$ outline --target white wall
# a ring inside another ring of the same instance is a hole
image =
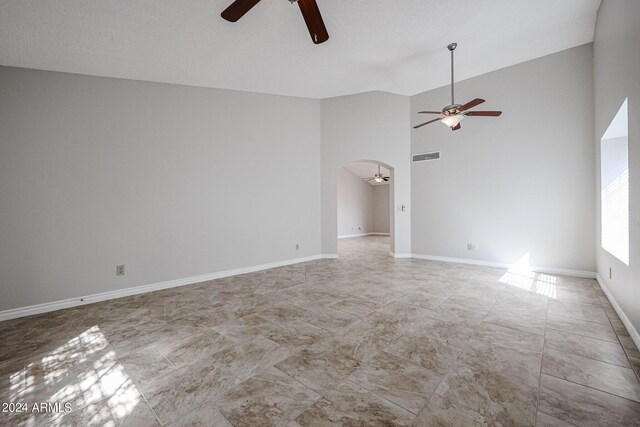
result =
[[[395,201],[395,205],[405,205],[408,209],[403,212],[395,212],[391,217],[391,251],[397,254],[409,254],[411,249],[411,215],[410,208],[411,190],[410,167],[410,152],[409,97],[381,92],[370,92],[361,94],[327,99],[321,101],[321,124],[322,140],[321,155],[322,253],[328,255],[337,254],[337,185],[336,180],[338,168],[353,161],[372,160],[380,162],[393,169],[391,173],[391,199]]]
[[[0,67],[0,310],[8,309],[141,285],[319,254],[320,246],[320,101],[314,100]],[[115,265],[126,264],[126,276],[115,277]]]
[[[374,231],[377,233],[390,233],[390,208],[391,210],[389,194],[390,185],[373,185],[374,193],[373,207],[374,213]]]
[[[596,177],[595,188],[597,205],[595,230],[596,240],[597,271],[610,295],[623,313],[621,317],[636,340],[636,344],[640,347],[640,340],[638,334],[640,330],[640,118],[640,49],[640,2],[633,0],[603,0],[597,16],[594,44],[595,122]],[[629,228],[630,242],[628,266],[601,248],[600,215],[600,139],[626,98],[628,99],[629,132],[628,136],[629,154]],[[612,268],[612,279],[609,278],[609,268]]]
[[[339,168],[337,174],[337,202],[338,236],[343,237],[373,232],[375,231],[374,198],[374,187],[345,168]]]
[[[412,164],[412,252],[416,254],[473,259],[512,264],[528,253],[531,266],[588,271],[595,270],[594,237],[595,202],[594,191],[593,102],[592,45],[588,44],[460,82],[456,84],[456,102],[464,103],[478,97],[488,100],[476,110],[503,110],[500,118],[469,117],[462,121],[462,129],[454,132],[439,122],[412,131],[412,153],[442,150],[442,160]],[[411,97],[412,124],[428,119],[416,111],[439,109],[450,103],[450,87],[444,87]],[[478,245],[475,252],[466,250],[468,242]]]

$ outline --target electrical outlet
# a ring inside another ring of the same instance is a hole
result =
[[[467,245],[468,251],[475,251],[477,250],[477,246],[474,244],[470,243]]]
[[[299,250],[299,245],[300,244],[296,243],[295,248],[297,250]]]
[[[361,231],[362,229],[362,227],[358,227],[358,230]]]
[[[125,275],[125,265],[117,265],[116,268],[116,274],[117,276],[121,276]]]

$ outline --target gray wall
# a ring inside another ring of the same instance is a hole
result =
[[[531,266],[589,271],[595,271],[594,236],[595,178],[594,174],[592,45],[588,44],[460,82],[456,84],[456,102],[464,103],[476,97],[488,100],[476,110],[503,110],[500,118],[469,117],[462,121],[462,130],[454,132],[438,122],[412,131],[412,153],[442,150],[441,161],[420,163],[412,165],[412,253],[507,263],[513,263],[529,252]],[[448,86],[411,97],[412,124],[427,119],[417,111],[439,109],[451,102]],[[477,252],[467,251],[467,243],[477,244]]]
[[[597,16],[594,45],[595,121],[595,136],[596,164],[594,169],[597,174],[595,188],[597,205],[596,237],[597,270],[606,287],[617,304],[622,310],[627,321],[633,326],[636,339],[640,330],[640,122],[638,109],[640,104],[640,3],[636,0],[603,0]],[[600,231],[600,139],[625,99],[628,98],[629,133],[628,137],[629,151],[629,209],[630,261],[628,266],[621,262],[601,248]],[[612,268],[612,279],[609,278],[609,268]]]
[[[338,236],[343,237],[371,232],[375,232],[374,199],[374,187],[366,182],[362,179],[343,167],[338,169],[337,174],[337,207],[338,229]]]
[[[301,257],[320,253],[320,101],[312,100],[0,67],[0,284],[2,292],[0,310]],[[115,277],[115,265],[126,264],[126,276]]]
[[[374,217],[374,231],[377,233],[390,233],[390,211],[392,207],[390,205],[390,185],[378,185],[374,186],[374,199],[373,203]]]
[[[411,217],[410,128],[409,124],[410,102],[408,97],[382,92],[370,92],[321,100],[321,124],[322,140],[321,155],[322,253],[329,256],[337,254],[337,187],[336,180],[338,168],[355,161],[370,161],[379,162],[391,170],[391,182],[390,197],[395,206],[390,218],[391,228],[391,251],[400,256],[411,253]],[[406,210],[402,212],[397,211],[397,205],[406,205]]]

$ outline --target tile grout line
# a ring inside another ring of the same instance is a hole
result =
[[[413,415],[414,420],[417,415],[417,413],[413,413],[413,412],[396,403],[389,400],[377,394],[376,392],[369,389],[349,378],[352,375],[348,375],[340,384],[341,384],[345,382],[348,382],[369,392],[380,399],[411,414],[412,415]],[[365,363],[367,362],[362,362]]]
[[[546,375],[581,386],[586,388],[604,393],[633,402],[639,402],[632,399],[604,390],[599,389],[588,385],[582,384],[548,373],[543,373]],[[564,331],[551,327],[550,329],[559,331],[561,332],[598,340],[603,342],[607,342],[613,344],[618,343],[625,354],[630,366],[633,367],[623,347],[614,328],[608,315],[609,324],[616,336],[616,342],[601,339]],[[624,369],[628,369],[630,368],[623,367],[607,362],[579,355],[574,356],[583,357],[587,359],[596,361]],[[575,355],[574,354],[550,347],[552,349],[559,352],[571,355]],[[589,323],[599,324],[599,323],[578,319],[573,319]],[[603,302],[599,299],[600,308],[604,309]],[[545,343],[546,341],[546,321],[545,323]],[[638,379],[637,375],[631,367],[632,372],[636,374],[636,379]],[[547,309],[547,318],[549,313]],[[542,365],[541,367],[541,376],[542,374]],[[558,317],[564,317],[563,315]],[[543,344],[543,349],[545,345]]]
[[[427,398],[418,411],[414,414],[414,422],[418,416],[436,392],[437,389],[444,380],[453,367],[461,353],[465,350],[460,348],[459,347],[459,351],[442,377],[431,393]],[[392,353],[388,353],[394,356],[418,366],[422,366],[402,357],[396,355]],[[373,393],[377,396],[385,400],[387,400],[380,396],[376,393],[363,386],[360,386],[366,389]],[[398,339],[411,330],[404,330],[402,334],[395,338]],[[443,321],[439,319],[433,318],[425,314],[421,319],[426,318],[424,317],[429,317],[436,320]],[[435,307],[427,309],[432,311],[439,306],[443,304],[441,303]],[[413,412],[399,405],[395,405],[404,409],[413,414]],[[433,338],[438,341],[443,341],[438,338],[434,337]],[[347,378],[350,382],[354,382],[355,384],[360,385],[351,380],[350,381],[348,376]],[[419,306],[415,306],[425,310],[426,308]],[[468,279],[466,283],[470,282],[472,279]],[[443,397],[441,397],[444,399],[449,400]],[[385,348],[388,348],[391,344]],[[368,363],[363,361],[362,363]],[[472,409],[464,407],[470,410]],[[381,351],[385,351],[384,349]],[[459,405],[463,407],[463,405]]]
[[[634,365],[630,358],[630,357],[623,344],[619,337],[621,336],[616,332],[614,325],[613,327],[612,319],[607,315],[608,321],[609,319],[609,324],[613,330],[616,336],[617,341],[622,348],[626,358],[632,371],[636,375],[636,379],[640,384],[640,373],[634,369]],[[604,311],[604,304],[599,297],[600,304]],[[611,306],[611,303],[605,293],[605,298],[607,299],[607,303]],[[600,284],[596,281],[600,290],[604,292]],[[625,329],[626,332],[626,326]]]
[[[164,424],[160,418],[159,417],[155,410],[150,404],[148,400],[145,395],[137,384],[135,386],[138,391],[146,404],[152,412],[160,425],[163,426]]]
[[[445,397],[437,393],[437,390],[453,369],[454,366],[460,356],[465,350],[464,348],[460,348],[460,350],[441,379],[438,383],[429,397],[425,402],[418,412],[418,415],[422,411],[432,397],[437,394],[441,398],[451,402],[475,413],[479,413],[472,409],[465,406],[458,402],[453,402]],[[477,274],[472,278],[468,279],[466,283],[470,283],[472,279],[477,276]],[[487,316],[491,309],[487,313],[483,318]]]
[[[410,413],[416,417],[419,411],[415,413],[411,410],[382,396],[377,392],[358,382],[351,378],[353,374],[352,373],[346,377],[343,382],[348,381],[368,391],[373,394],[379,398],[388,402]],[[364,361],[360,363],[366,364],[372,367],[374,367],[368,363]],[[422,396],[416,393],[411,393],[420,396]],[[419,408],[422,409],[422,406]]]
[[[539,337],[543,337],[545,336],[534,332],[527,331],[513,327],[507,325],[495,323],[483,319],[481,323],[485,323],[489,325],[497,326],[501,327],[522,333],[539,336]],[[522,316],[525,317],[529,317],[533,319],[539,320],[543,319],[539,319],[529,316]],[[484,318],[486,319],[486,317],[491,313],[487,313]],[[546,321],[545,319],[545,323],[546,325]]]
[[[561,349],[556,348],[551,346],[547,347],[552,350],[573,356],[581,357],[590,360],[598,362],[607,364],[612,366],[617,367],[624,369],[631,369],[631,368],[627,366],[623,366],[603,360],[597,359],[579,354],[574,353]],[[616,343],[605,341],[601,341],[603,342],[612,344],[616,344]],[[586,338],[591,338],[589,337],[583,337]]]
[[[320,397],[307,406],[296,415],[287,421],[293,421],[305,412],[319,401],[324,398],[324,393],[320,393],[314,390],[303,383],[296,378],[292,376],[278,368],[274,365],[272,368],[276,369],[284,375],[290,378],[294,381],[299,384],[306,389],[320,396]]]
[[[549,299],[547,296],[547,301],[546,314],[544,328],[543,341],[542,356],[540,361],[539,382],[538,389],[536,395],[536,410],[534,416],[534,425],[538,424],[537,423],[537,418],[539,409],[540,395],[541,383],[543,367],[544,362],[546,341],[546,335],[547,321],[549,313],[548,314],[549,304]]]
[[[602,323],[589,320],[587,320],[562,314],[550,313],[553,317],[554,316],[585,322],[598,324],[603,325],[610,325],[610,323]],[[608,317],[607,320],[609,321]]]
[[[599,392],[604,393],[617,398],[626,400],[635,404],[640,404],[640,401],[635,400],[627,397],[618,395],[614,393],[604,390],[599,389],[591,386],[582,384],[551,374],[547,373],[542,374],[564,381],[568,382],[572,384],[587,388]]]
[[[612,341],[587,335],[575,333],[576,332],[570,332],[550,326],[549,325],[549,329],[552,330],[564,333],[566,333],[596,340],[613,344],[620,344],[617,338],[616,341]],[[601,325],[603,324],[598,324]]]

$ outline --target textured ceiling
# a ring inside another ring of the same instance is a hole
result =
[[[344,167],[358,177],[363,179],[367,179],[373,177],[378,171],[378,165],[373,163],[363,162],[354,162],[344,166]],[[388,169],[382,166],[380,168],[381,173],[385,176],[390,176],[390,173]],[[367,181],[370,185],[387,185],[390,183],[388,182],[377,183],[375,180]]]
[[[316,98],[321,98],[377,90],[410,95],[445,85],[449,79],[449,56],[445,46],[452,41],[460,43],[456,53],[457,79],[468,78],[592,41],[596,14],[601,0],[459,0],[455,1],[417,0],[317,0],[330,34],[329,42],[317,46],[312,43],[297,5],[290,5],[288,0],[263,0],[235,25],[220,18],[220,13],[233,0],[0,0],[0,64],[5,65],[104,76]]]

